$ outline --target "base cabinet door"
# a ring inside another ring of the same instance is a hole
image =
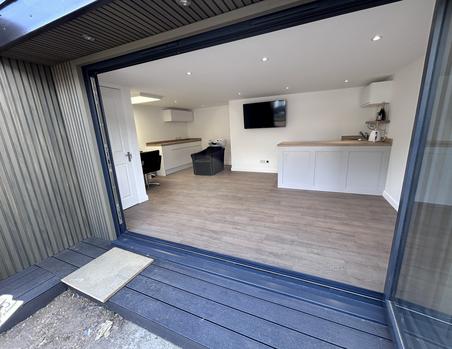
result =
[[[278,181],[280,181],[279,185],[283,186],[286,188],[309,188],[313,187],[314,181],[314,153],[307,151],[306,152],[300,151],[288,151],[283,153],[280,165],[283,169],[280,177],[278,174]]]
[[[346,187],[347,157],[348,153],[344,151],[317,151],[315,154],[315,164],[314,187],[317,188],[322,188],[322,190],[337,191],[344,191]]]
[[[279,149],[278,172],[278,187],[284,188],[339,192],[376,195],[382,195],[386,179],[390,150],[389,146],[338,146],[334,147],[291,147]]]
[[[386,175],[385,157],[386,153],[379,151],[350,151],[348,159],[347,188],[347,192],[367,194],[381,194],[384,186],[384,179]]]

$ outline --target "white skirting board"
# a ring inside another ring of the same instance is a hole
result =
[[[399,202],[396,201],[390,194],[385,191],[383,191],[383,196],[388,203],[397,211],[398,211]]]
[[[277,173],[277,169],[270,168],[266,169],[261,168],[257,168],[243,167],[243,168],[235,166],[231,166],[231,171],[240,172],[247,172],[266,173]]]

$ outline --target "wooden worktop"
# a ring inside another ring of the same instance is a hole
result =
[[[146,146],[161,146],[179,144],[188,143],[192,142],[196,142],[201,141],[201,138],[182,138],[184,139],[179,139],[165,140],[148,142],[147,141]]]
[[[282,142],[277,145],[279,147],[298,147],[305,146],[309,147],[322,146],[392,146],[392,140],[388,139],[386,141],[378,142],[371,142],[364,140],[365,141],[351,140],[342,140],[320,141],[296,141]]]

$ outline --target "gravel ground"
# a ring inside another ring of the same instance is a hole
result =
[[[142,349],[146,348],[165,349],[173,349],[178,348],[172,344],[97,304],[71,291],[66,291],[45,307],[7,332],[0,335],[0,348],[19,349],[24,348],[56,348],[60,349],[67,348],[87,348],[114,349],[119,348]]]

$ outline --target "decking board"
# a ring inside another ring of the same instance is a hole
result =
[[[381,345],[382,349],[389,341],[377,336],[344,326],[334,322],[291,309],[231,290],[166,270],[158,267],[147,268],[142,275],[156,281],[188,292],[192,295],[198,295],[204,298],[203,304],[212,301],[225,306],[231,309],[238,310],[246,314],[249,314],[257,319],[261,319],[284,326],[289,329],[294,330],[306,335],[324,340],[339,346],[344,346],[348,348],[361,348]],[[135,280],[128,286],[133,287]],[[282,337],[284,331],[280,329]]]
[[[238,281],[224,278],[223,277],[163,260],[154,262],[154,266],[164,268],[190,277],[195,280],[205,281],[215,285],[220,286],[227,290],[237,291],[264,301],[284,307],[290,310],[294,310],[315,316],[321,319],[325,319],[342,325],[384,338],[391,340],[391,336],[386,325],[363,319],[309,302],[305,302],[264,289],[248,285]]]
[[[246,337],[239,335],[234,332],[217,325],[200,317],[191,314],[178,308],[159,301],[126,287],[112,297],[108,303],[114,303],[133,310],[137,314],[153,322],[156,322],[175,332],[180,334],[199,344],[209,348],[270,348],[270,347]]]
[[[61,278],[69,274],[85,263],[89,262],[92,258],[70,250],[65,250],[58,254],[54,257],[50,257],[37,264],[30,267],[21,272],[1,281],[0,288],[0,294],[10,294],[14,296],[14,299],[24,301],[23,305],[0,327],[0,333],[6,331],[36,312],[38,310],[44,307],[56,297],[68,288],[61,282]]]
[[[66,288],[58,279],[57,282],[51,278],[45,284],[41,284],[39,287],[29,290],[24,296],[25,303],[0,327],[0,333],[8,330],[35,313],[35,312],[44,307],[56,297],[66,290]]]
[[[155,262],[147,268],[113,296],[106,304],[108,308],[143,327],[185,348],[336,348],[340,347],[355,348],[391,348],[392,344],[384,317],[384,309],[372,300],[360,302],[355,295],[348,298],[334,291],[328,296],[328,290],[317,287],[309,288],[309,283],[300,285],[280,278],[272,278],[268,273],[257,270],[245,270],[237,265],[157,244],[139,242],[139,246],[134,242],[128,249],[156,258]],[[60,279],[110,249],[113,244],[97,239],[88,239],[42,262],[13,279],[11,284],[18,286],[22,295],[28,301],[7,325],[16,323],[40,308],[66,289]],[[10,286],[8,282],[1,281],[0,287]],[[40,277],[33,282],[35,272]]]
[[[3,280],[0,280],[0,293],[2,289],[2,288],[6,286],[8,286],[18,281],[27,275],[38,269],[38,267],[34,265],[31,266]]]
[[[8,282],[9,278],[5,279],[0,290],[0,295],[5,294],[12,295],[14,300],[23,302],[19,309],[9,317],[7,321],[0,326],[0,333],[6,331],[25,319],[41,308],[46,305],[58,295],[63,292],[65,288],[57,277],[50,272],[35,265],[26,269],[26,272],[21,274],[19,278],[13,278],[11,283]]]
[[[94,258],[79,253],[70,249],[67,249],[58,254],[54,256],[57,259],[72,265],[79,268],[91,261]]]
[[[142,327],[155,334],[157,334],[163,338],[185,349],[206,349],[207,347],[196,342],[180,333],[177,332],[152,318],[140,315],[133,309],[128,302],[111,301],[111,299],[106,305],[108,309],[119,314],[126,319]],[[124,291],[120,290],[116,296],[122,295]]]
[[[39,263],[37,265],[42,268],[50,272],[61,279],[71,273],[77,269],[77,267],[67,263],[54,257],[50,257]]]
[[[71,250],[92,258],[96,258],[107,251],[111,246],[107,249],[90,244],[83,242],[83,241],[69,248]]]
[[[233,264],[226,264],[218,261],[191,255],[184,251],[184,252],[164,246],[151,243],[145,245],[142,240],[133,241],[135,240],[127,236],[127,240],[123,244],[120,239],[116,242],[119,247],[127,248],[138,253],[143,253],[158,258],[167,260],[199,270],[208,272],[226,278],[239,281],[254,286],[266,289],[326,307],[337,310],[369,320],[377,322],[382,324],[386,324],[385,314],[381,310],[384,302],[379,305],[373,304],[366,301],[359,301],[351,297],[346,297],[330,291],[324,288],[320,289],[308,284],[300,284],[278,279],[275,280],[270,274],[249,269],[240,268]]]
[[[242,311],[230,307],[186,291],[155,280],[139,276],[127,285],[129,288],[194,315],[247,337],[276,348],[298,349],[301,343],[309,347],[322,348],[337,348],[337,346],[330,343],[323,339],[297,331],[291,329]]]
[[[49,279],[53,276],[50,272],[40,268],[37,269],[21,278],[9,284],[4,285],[0,290],[0,294],[10,294],[16,298],[21,296],[32,288],[41,283]]]

